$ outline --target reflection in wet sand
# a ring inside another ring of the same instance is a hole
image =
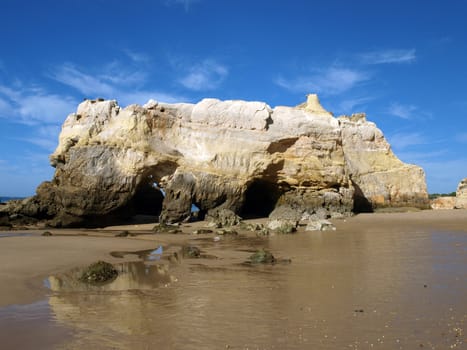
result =
[[[467,319],[466,232],[437,232],[415,229],[405,233],[396,227],[380,232],[359,227],[349,232],[329,232],[270,237],[267,242],[269,249],[292,259],[291,265],[272,265],[245,267],[237,263],[248,257],[246,241],[228,241],[209,250],[221,259],[185,261],[177,265],[160,265],[148,275],[144,264],[135,265],[136,279],[129,273],[123,274],[125,280],[117,281],[100,290],[77,293],[55,293],[48,301],[58,321],[78,331],[66,348],[102,348],[131,349],[148,348],[195,349],[205,348],[260,349],[366,349],[459,348],[466,343],[465,326]],[[58,290],[51,281],[53,291],[63,291],[64,282]]]
[[[114,282],[98,286],[91,286],[77,282],[78,269],[51,277],[48,281],[51,291],[50,299],[35,311],[34,327],[52,332],[53,341],[40,337],[20,348],[109,349],[346,349],[460,349],[466,346],[467,298],[467,228],[446,221],[441,228],[436,229],[419,221],[403,222],[389,215],[369,220],[364,216],[337,223],[337,231],[305,233],[267,237],[242,236],[214,241],[211,236],[189,239],[189,244],[200,248],[200,255],[193,259],[183,255],[183,244],[166,242],[160,250],[158,245],[142,254],[135,252],[120,252],[126,259],[133,258],[138,262],[115,264],[121,273]],[[264,247],[280,259],[291,259],[291,264],[259,265],[241,265],[254,251]],[[5,316],[8,309],[0,309],[0,336],[3,328],[21,334],[28,306],[23,310],[14,310],[7,315],[19,315],[21,323]]]
[[[50,276],[48,279],[48,285],[53,292],[72,292],[93,291],[97,292],[139,290],[152,289],[169,284],[177,279],[170,275],[168,265],[163,264],[151,265],[146,264],[143,262],[139,261],[137,262],[130,262],[119,264],[115,266],[119,273],[115,279],[107,283],[97,284],[90,284],[81,282],[80,277],[84,268],[77,268],[67,273],[56,276]]]

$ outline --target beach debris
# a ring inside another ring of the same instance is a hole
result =
[[[272,253],[263,248],[259,250],[258,250],[249,257],[249,261],[253,264],[271,264],[275,262],[276,260]]]
[[[79,280],[86,283],[103,283],[108,282],[114,279],[118,276],[118,272],[113,265],[107,262],[103,261],[98,261],[88,266],[82,273]]]

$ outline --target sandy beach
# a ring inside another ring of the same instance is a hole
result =
[[[454,345],[461,348],[466,344],[465,323],[467,319],[467,210],[442,210],[405,213],[362,214],[343,220],[335,220],[336,231],[304,232],[303,226],[293,235],[258,236],[255,232],[238,230],[238,236],[219,235],[215,232],[195,235],[194,231],[207,226],[204,222],[184,224],[179,234],[153,234],[153,224],[132,225],[90,230],[49,230],[53,236],[40,236],[46,230],[0,231],[0,334],[5,348],[52,348],[135,349],[154,348],[155,344],[163,348],[184,349],[208,348],[263,349],[292,348],[410,349],[415,346],[439,349]],[[79,287],[69,281],[73,269],[83,267],[98,260],[104,260],[121,267],[122,275],[114,284],[98,289]],[[267,248],[280,260],[292,262],[263,266],[246,266],[242,264],[258,248]],[[32,324],[51,335],[46,339],[37,334],[33,339],[21,336],[24,327]],[[197,259],[180,258],[179,253],[186,245],[199,247],[203,255]],[[149,252],[163,246],[163,253],[154,258]],[[135,236],[114,237],[126,229]]]

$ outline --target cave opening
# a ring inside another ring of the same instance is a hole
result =
[[[361,213],[369,213],[373,212],[373,208],[371,203],[365,196],[363,192],[359,186],[353,181],[352,182],[354,189],[354,195],[353,197],[354,203],[352,211],[356,214]]]
[[[153,176],[149,176],[143,180],[137,188],[132,200],[133,204],[133,210],[135,215],[155,216],[158,217],[162,210],[162,203],[164,198],[164,194],[163,189],[159,187],[158,183],[151,177]]]
[[[132,216],[132,221],[137,221],[141,223],[157,222],[162,211],[162,208],[165,195],[165,191],[161,185],[161,179],[165,176],[172,175],[176,169],[176,164],[169,163],[165,164],[161,164],[148,168],[142,175],[138,185],[130,202],[130,208]]]
[[[274,209],[279,199],[283,192],[277,184],[264,180],[256,179],[251,183],[249,184],[245,193],[243,205],[240,211],[240,214],[244,219],[253,218],[267,217]]]

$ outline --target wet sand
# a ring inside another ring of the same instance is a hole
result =
[[[153,349],[387,349],[463,349],[467,343],[467,210],[447,210],[406,213],[362,214],[345,220],[334,221],[337,231],[314,232],[258,237],[253,232],[239,231],[239,236],[219,236],[215,234],[189,235],[205,223],[183,225],[184,234],[152,234],[152,224],[91,230],[51,230],[52,237],[39,236],[43,231],[14,232],[11,237],[0,231],[0,337],[3,349]],[[114,282],[101,287],[91,287],[75,282],[79,268],[97,260],[113,262],[121,272]],[[268,248],[277,258],[291,259],[291,263],[253,266],[242,264],[258,248]],[[181,256],[184,245],[195,245],[201,249],[201,258],[193,259]],[[119,238],[113,236],[124,229],[138,236]],[[163,254],[150,254],[162,245]]]

